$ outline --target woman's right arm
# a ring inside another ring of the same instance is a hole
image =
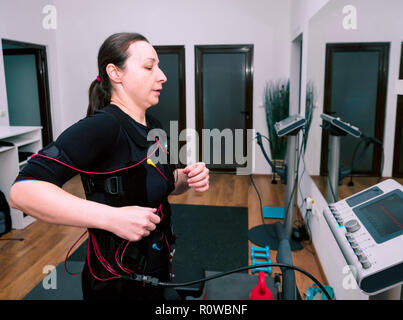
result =
[[[149,235],[150,231],[154,230],[161,219],[155,213],[157,209],[136,206],[124,207],[119,208],[79,198],[65,191],[61,188],[51,183],[43,181],[30,181],[17,181],[12,187],[10,191],[9,199],[11,207],[22,211],[38,219],[48,223],[107,230],[121,237],[130,241],[138,241],[143,237]]]

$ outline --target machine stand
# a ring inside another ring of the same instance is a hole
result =
[[[334,203],[338,201],[338,193],[340,158],[340,136],[331,134],[329,140],[329,148],[328,171],[328,177],[327,182],[328,186],[327,191],[327,197],[328,203]]]
[[[265,247],[267,245],[273,250],[277,250],[282,237],[279,235],[284,232],[286,239],[288,239],[290,243],[291,249],[293,251],[302,249],[303,247],[300,243],[292,239],[292,230],[294,215],[295,184],[298,171],[297,163],[298,155],[297,139],[300,128],[299,128],[287,134],[287,150],[286,154],[287,172],[287,176],[285,198],[285,206],[284,210],[285,218],[284,224],[277,222],[273,224],[264,224],[253,228],[249,230],[248,235],[250,241],[261,247]],[[279,230],[280,228],[284,230]]]

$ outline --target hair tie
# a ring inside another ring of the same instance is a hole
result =
[[[99,75],[96,77],[96,81],[99,83],[101,83],[101,79]]]

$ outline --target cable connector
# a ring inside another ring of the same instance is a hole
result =
[[[143,286],[145,286],[145,284],[150,284],[154,286],[158,286],[160,282],[159,279],[154,277],[137,274],[135,275],[134,275],[130,278],[136,281],[143,282]]]
[[[277,300],[281,300],[282,295],[281,290],[281,283],[280,274],[278,274],[276,273],[274,277],[274,285],[276,289],[277,295]]]

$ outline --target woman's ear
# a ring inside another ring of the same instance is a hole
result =
[[[115,83],[121,83],[121,70],[113,64],[111,63],[106,66],[106,71],[111,81]]]

